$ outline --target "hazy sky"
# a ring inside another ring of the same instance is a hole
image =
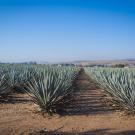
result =
[[[0,61],[12,61],[16,62],[29,61],[49,61],[53,62],[56,61],[89,60],[96,59],[114,59],[131,58],[135,58],[135,0],[0,0]]]

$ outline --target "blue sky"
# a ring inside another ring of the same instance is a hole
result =
[[[0,0],[0,61],[18,62],[29,61],[46,61],[53,62],[66,61],[81,60],[114,59],[135,58],[135,0]]]

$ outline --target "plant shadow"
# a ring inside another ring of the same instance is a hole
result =
[[[119,132],[113,131],[110,129],[98,129],[96,130],[89,131],[83,132],[79,132],[75,131],[71,132],[54,132],[56,131],[48,132],[43,130],[33,133],[28,134],[30,135],[135,135],[135,130],[120,131]]]
[[[22,94],[17,93],[13,93],[5,97],[0,98],[0,103],[7,104],[20,104],[18,103],[26,104],[24,103],[32,102],[32,98],[31,100],[27,94],[24,94],[20,93]]]

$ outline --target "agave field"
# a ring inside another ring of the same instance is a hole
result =
[[[131,112],[135,112],[135,69],[133,68],[128,69],[116,68],[85,68],[85,72],[94,80],[103,88],[106,94],[110,97],[111,97],[115,104],[122,108]]]
[[[60,105],[66,103],[68,98],[67,97],[73,93],[74,89],[73,85],[75,80],[79,73],[80,69],[79,67],[63,67],[49,66],[41,65],[19,64],[1,64],[0,67],[0,98],[4,98],[15,91],[18,91],[26,93],[30,96],[33,102],[42,112],[46,112],[51,114],[57,111]],[[115,68],[94,68],[86,67],[85,70],[86,74],[100,85],[100,86],[105,92],[107,96],[111,97],[112,101],[117,105],[122,108],[131,112],[135,112],[135,69],[133,68],[129,69]]]
[[[73,82],[76,78],[78,74],[79,70],[79,68],[75,67],[56,67],[39,65],[35,65],[13,64],[14,65],[8,64],[1,64],[0,67],[0,98],[4,97],[16,90],[18,91],[25,92],[31,97],[33,102],[38,106],[40,110],[44,111],[49,113],[56,112],[57,108],[57,107],[60,103],[65,97],[73,92]]]

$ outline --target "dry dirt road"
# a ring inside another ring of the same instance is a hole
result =
[[[74,94],[76,98],[72,102],[66,109],[66,112],[61,116],[56,115],[51,117],[41,115],[35,112],[35,107],[30,99],[27,95],[23,94],[17,94],[9,96],[9,101],[0,104],[0,135],[46,135],[50,134],[59,135],[135,135],[135,117],[131,116],[120,116],[119,112],[113,110],[102,103],[102,100],[104,97],[102,90],[98,88],[94,82],[82,71],[76,82],[76,91]]]

